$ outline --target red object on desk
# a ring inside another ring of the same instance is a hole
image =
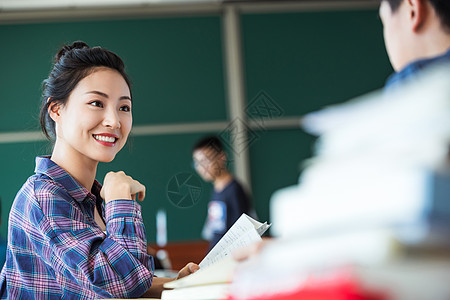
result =
[[[298,288],[287,292],[280,292],[265,296],[252,297],[245,300],[387,300],[391,299],[386,292],[369,290],[363,287],[360,280],[355,275],[351,268],[343,268],[339,270],[335,270],[324,277],[323,274],[320,276],[311,276],[306,282],[302,282]],[[242,299],[231,296],[228,300],[242,300]],[[275,286],[273,290],[277,290]]]

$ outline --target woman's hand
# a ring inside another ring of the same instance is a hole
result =
[[[152,284],[149,290],[148,290],[140,297],[161,298],[162,291],[164,290],[164,284],[171,281],[182,278],[191,274],[195,272],[200,269],[198,265],[194,263],[190,262],[192,263],[189,263],[183,268],[178,272],[178,276],[175,278],[158,277],[154,277],[153,280]]]
[[[145,197],[145,186],[140,183],[124,173],[122,170],[118,172],[111,172],[107,173],[105,177],[103,186],[100,193],[101,197],[107,202],[114,200],[121,199],[125,199],[136,200],[136,195],[138,195],[138,200],[142,202]]]
[[[193,273],[194,273],[200,269],[200,268],[197,264],[190,262],[178,272],[178,277],[177,275],[176,279],[179,279],[189,275]]]

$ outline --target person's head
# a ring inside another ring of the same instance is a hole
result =
[[[418,59],[429,57],[444,53],[450,46],[450,1],[446,0],[381,0],[379,13],[384,27],[384,36],[386,49],[393,67],[397,72],[408,64]]]
[[[218,177],[224,174],[224,172],[227,172],[226,166],[226,162],[227,158],[224,149],[223,145],[219,138],[215,136],[209,136],[203,138],[197,142],[194,146],[192,151],[193,155],[194,166],[199,175],[206,181],[214,181]]]
[[[114,53],[100,47],[91,48],[83,42],[78,41],[69,46],[63,46],[55,56],[54,65],[48,77],[45,81],[40,114],[41,129],[48,139],[55,141],[55,148],[60,144],[70,151],[74,150],[94,160],[101,161],[111,161],[120,149],[124,146],[132,126],[130,82],[125,70],[123,61]]]

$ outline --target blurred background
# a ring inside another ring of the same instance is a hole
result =
[[[117,53],[124,61],[133,84],[134,128],[129,142],[112,163],[100,165],[97,179],[102,183],[105,172],[123,170],[147,186],[148,195],[142,205],[149,244],[156,242],[157,222],[162,238],[159,244],[196,241],[200,240],[212,186],[199,178],[193,169],[191,152],[193,144],[204,135],[217,134],[226,140],[230,167],[252,195],[252,200],[261,221],[270,221],[269,199],[277,189],[296,184],[302,169],[302,161],[311,156],[314,138],[300,129],[300,119],[304,114],[382,87],[392,71],[384,47],[381,22],[378,16],[378,1],[202,1],[86,0],[0,0],[0,100],[3,108],[0,112],[0,147],[2,218],[0,234],[6,237],[8,213],[16,193],[27,178],[34,172],[34,156],[50,153],[51,146],[40,133],[38,115],[42,83],[51,68],[53,56],[63,44],[82,39],[91,46],[101,46]]]

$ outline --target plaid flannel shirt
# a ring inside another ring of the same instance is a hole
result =
[[[146,237],[140,205],[132,200],[115,200],[102,205],[102,214],[106,224],[106,233],[103,232],[94,220],[94,209],[97,201],[102,201],[100,195],[101,186],[96,180],[90,193],[65,171],[47,157],[36,157],[36,174],[28,179],[16,196],[10,212],[8,234],[7,259],[0,276],[0,296],[4,299],[66,299],[123,298],[139,297],[151,286],[154,268],[153,259],[147,252]]]

